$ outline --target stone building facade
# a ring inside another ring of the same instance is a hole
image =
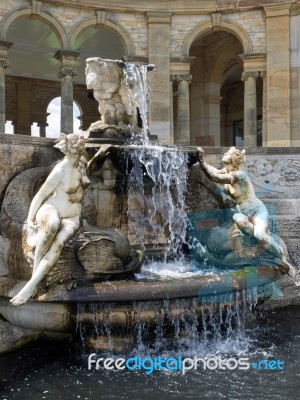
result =
[[[239,145],[249,147],[263,146],[268,147],[300,146],[300,0],[176,0],[172,1],[92,0],[0,0],[0,131],[4,133],[5,121],[12,121],[15,134],[30,135],[32,123],[37,123],[40,128],[40,136],[45,136],[47,123],[47,107],[53,98],[61,96],[61,130],[67,133],[73,131],[72,112],[74,99],[81,111],[81,128],[86,131],[91,122],[99,119],[96,102],[86,88],[84,74],[86,57],[121,58],[138,63],[153,63],[157,68],[149,75],[151,91],[149,119],[151,135],[157,135],[161,142],[216,146]]]

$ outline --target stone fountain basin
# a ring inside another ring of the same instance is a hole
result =
[[[201,306],[211,295],[212,301],[221,302],[212,296],[220,296],[257,287],[262,290],[258,291],[257,302],[262,302],[268,299],[272,294],[268,285],[283,276],[276,267],[260,267],[252,267],[230,272],[205,275],[198,275],[183,279],[140,281],[129,280],[92,283],[84,286],[78,285],[76,289],[68,290],[61,286],[51,288],[47,293],[40,296],[19,307],[15,307],[10,304],[9,300],[19,292],[26,282],[4,277],[0,278],[0,312],[9,322],[20,327],[34,330],[60,332],[74,332],[78,305],[97,304],[100,309],[109,306],[109,310],[105,314],[113,326],[127,328],[135,323],[136,315],[136,304],[141,303],[148,304],[147,311],[145,317],[150,326],[157,320],[157,310],[161,309],[166,299],[173,304],[173,314],[180,313],[180,300],[192,301],[197,300],[200,318],[202,310]],[[91,323],[91,313],[86,313],[82,318],[82,322]]]
[[[149,148],[153,151],[161,151],[162,153],[171,152],[176,152],[181,151],[187,155],[187,164],[188,168],[198,162],[199,158],[198,152],[196,147],[183,146],[172,147],[174,146],[162,144],[154,142],[150,146],[145,145],[123,144],[119,141],[116,140],[115,142],[110,141],[109,144],[113,145],[110,150],[110,158],[114,166],[120,171],[125,171],[129,172],[132,167],[132,162],[130,159],[130,154],[136,149],[145,149]],[[98,138],[90,141],[86,143],[87,152],[90,153],[91,158],[95,154],[98,148],[99,147],[104,144],[108,144],[108,139]],[[102,160],[98,160],[100,165],[95,169],[101,168]]]

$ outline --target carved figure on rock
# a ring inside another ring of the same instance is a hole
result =
[[[223,169],[219,170],[207,164],[203,159],[203,149],[199,147],[199,162],[205,174],[213,181],[224,185],[224,189],[230,196],[234,200],[236,205],[235,212],[232,218],[234,223],[233,229],[230,230],[229,239],[231,247],[234,251],[230,253],[226,256],[229,262],[231,257],[254,258],[265,250],[274,255],[276,262],[279,266],[282,273],[286,273],[292,277],[296,274],[293,266],[289,264],[285,257],[282,246],[270,235],[268,224],[268,212],[266,207],[262,201],[257,198],[252,184],[247,173],[240,169],[245,160],[245,150],[241,151],[232,146],[228,152],[224,154],[222,161],[224,165]],[[258,244],[256,247],[244,248],[239,236],[244,235],[256,238]]]
[[[86,161],[83,155],[85,151],[85,145],[84,138],[77,134],[62,134],[60,140],[54,147],[58,148],[65,156],[53,169],[42,186],[33,199],[30,207],[24,234],[27,236],[27,247],[24,249],[28,259],[31,263],[33,268],[32,276],[23,289],[10,301],[13,305],[18,306],[24,303],[36,293],[39,284],[57,262],[64,246],[75,234],[79,228],[81,211],[84,189],[88,186],[90,182],[86,174]]]
[[[126,63],[122,60],[118,60],[102,59],[98,57],[86,59],[86,67],[85,71],[87,88],[93,90],[94,98],[99,102],[99,112],[101,115],[101,120],[91,124],[89,131],[95,131],[99,133],[104,137],[109,137],[118,136],[122,133],[130,134],[128,128],[130,125],[130,131],[138,130],[138,116],[137,109],[139,108],[141,113],[141,104],[139,104],[139,98],[142,82],[146,86],[146,72],[153,69],[155,65],[139,65]]]

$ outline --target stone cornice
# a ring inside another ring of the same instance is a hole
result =
[[[67,6],[71,7],[96,10],[100,8],[109,12],[145,13],[150,12],[156,12],[161,9],[167,10],[174,15],[177,14],[187,15],[194,14],[209,14],[222,11],[221,13],[247,11],[257,9],[262,9],[265,5],[274,4],[274,0],[260,0],[259,2],[256,0],[240,0],[238,7],[233,3],[224,3],[223,6],[216,6],[216,0],[184,0],[180,1],[162,0],[139,0],[138,2],[131,0],[124,0],[121,2],[118,0],[102,0],[99,6],[99,0],[44,0],[42,2],[56,6]],[[286,0],[291,2],[294,0]]]

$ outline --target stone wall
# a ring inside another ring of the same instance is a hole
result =
[[[54,143],[54,139],[27,137],[20,135],[2,135],[0,137],[0,192],[0,203],[2,203],[6,188],[11,180],[22,171],[39,166],[46,166],[61,158],[61,153],[57,150],[53,148]]]

